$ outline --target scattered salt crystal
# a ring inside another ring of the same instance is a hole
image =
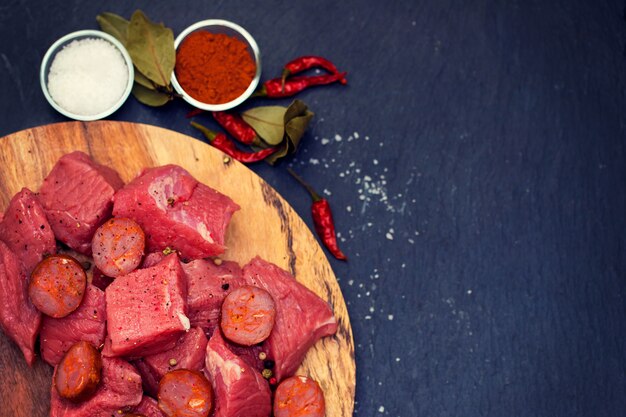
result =
[[[355,139],[358,139],[359,138],[359,134],[358,132],[354,132],[353,135]]]
[[[347,206],[346,209],[346,211],[351,212],[352,211],[352,207],[351,206]]]
[[[309,161],[310,164],[314,165],[318,165],[320,163],[319,160],[320,159],[314,158],[310,158]]]
[[[348,285],[352,286],[354,282],[355,281],[351,279],[351,280],[348,281]]]
[[[381,405],[378,410],[379,413],[384,413],[385,409],[384,406]]]
[[[372,161],[374,165],[378,165],[378,160],[377,159],[373,159],[373,161]]]
[[[414,244],[414,240],[410,238],[408,240],[409,243]]]
[[[331,191],[327,190],[329,189],[324,189],[323,192],[325,195],[330,196],[332,195]]]
[[[363,318],[365,318],[365,320],[370,320],[372,317],[369,315],[367,315]]]
[[[388,232],[389,233],[385,233],[387,234],[385,235],[388,240],[392,240],[394,239],[393,234],[392,234]]]
[[[374,313],[375,311],[375,309],[372,305],[369,309],[370,313]]]
[[[56,54],[52,62],[48,76],[48,90],[53,100],[62,108],[77,115],[90,116],[104,112],[114,106],[122,97],[128,83],[128,69],[121,53],[114,45],[103,39],[87,38],[73,41]]]
[[[400,357],[396,357],[395,361],[396,359],[396,362],[400,362],[401,358],[400,360]]]
[[[324,145],[328,145],[326,144],[330,143],[330,140],[326,138],[322,138],[321,140],[321,144]]]
[[[393,314],[389,314],[388,316],[388,320],[391,321],[395,318],[394,317]]]
[[[339,134],[335,134],[334,138],[335,140],[335,141],[339,142],[343,139],[342,138]]]
[[[471,295],[472,294],[472,290],[470,289],[468,289],[467,292],[468,295]]]

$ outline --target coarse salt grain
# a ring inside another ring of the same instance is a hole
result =
[[[53,100],[62,108],[77,115],[90,116],[102,113],[114,106],[124,94],[128,81],[128,69],[121,53],[114,45],[103,39],[87,38],[73,41],[56,54],[52,62],[48,76],[48,90]]]

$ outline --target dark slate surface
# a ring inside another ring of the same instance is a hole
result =
[[[278,74],[283,63],[301,54],[323,54],[349,72],[349,85],[314,89],[300,96],[316,113],[316,118],[297,158],[290,163],[331,199],[348,264],[331,261],[349,306],[356,343],[357,375],[356,416],[619,416],[626,411],[625,222],[626,171],[624,141],[626,137],[626,26],[623,1],[453,1],[449,0],[308,2],[224,1],[200,2],[4,1],[0,7],[0,135],[64,119],[43,100],[38,81],[39,63],[49,45],[67,32],[96,27],[95,14],[107,10],[128,16],[137,7],[179,31],[202,18],[225,18],[240,23],[254,35],[263,51],[265,79]],[[161,109],[146,108],[131,99],[110,119],[155,124],[197,137],[184,117],[189,108],[180,102]],[[259,165],[252,168],[278,190],[310,224],[308,196],[286,175],[283,167]]]

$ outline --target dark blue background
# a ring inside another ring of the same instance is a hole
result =
[[[626,82],[624,2],[615,0],[495,1],[426,0],[402,1],[88,1],[3,1],[0,12],[0,135],[65,119],[48,105],[39,89],[38,70],[45,51],[58,38],[75,30],[96,28],[95,15],[108,10],[128,17],[137,8],[173,28],[175,35],[194,22],[208,18],[229,19],[247,28],[261,45],[264,79],[276,76],[285,62],[299,55],[319,53],[349,72],[349,85],[318,88],[299,95],[317,115],[298,155],[289,163],[330,199],[348,263],[331,260],[348,305],[355,337],[357,368],[356,416],[619,416],[626,411],[625,196]],[[200,138],[184,117],[190,107],[180,102],[157,109],[145,107],[131,98],[111,119],[158,125]],[[261,164],[251,167],[286,198],[310,226],[309,198],[280,167]]]

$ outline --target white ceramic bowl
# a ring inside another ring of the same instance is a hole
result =
[[[229,102],[217,104],[205,103],[197,100],[190,96],[181,86],[176,77],[175,70],[173,73],[171,79],[172,84],[177,93],[181,95],[185,101],[197,108],[210,111],[224,111],[235,107],[243,102],[252,95],[259,83],[261,75],[261,60],[259,48],[253,37],[242,27],[232,22],[225,20],[211,19],[198,22],[190,26],[178,35],[175,41],[175,47],[177,50],[179,46],[188,35],[194,32],[203,30],[216,34],[225,34],[231,37],[235,37],[245,43],[250,54],[253,58],[256,65],[256,70],[255,75],[247,89],[237,98]]]
[[[48,50],[45,55],[42,62],[40,72],[40,82],[42,90],[46,98],[52,107],[62,114],[70,118],[83,121],[97,120],[108,116],[121,107],[131,93],[134,79],[134,69],[132,60],[126,49],[120,42],[110,35],[104,32],[96,30],[82,30],[70,33],[57,40]],[[124,59],[128,72],[128,82],[122,95],[117,102],[107,109],[99,113],[87,115],[81,114],[76,114],[67,110],[54,101],[48,89],[48,77],[51,65],[57,53],[70,43],[76,40],[86,39],[89,38],[97,38],[106,40],[119,50]]]

